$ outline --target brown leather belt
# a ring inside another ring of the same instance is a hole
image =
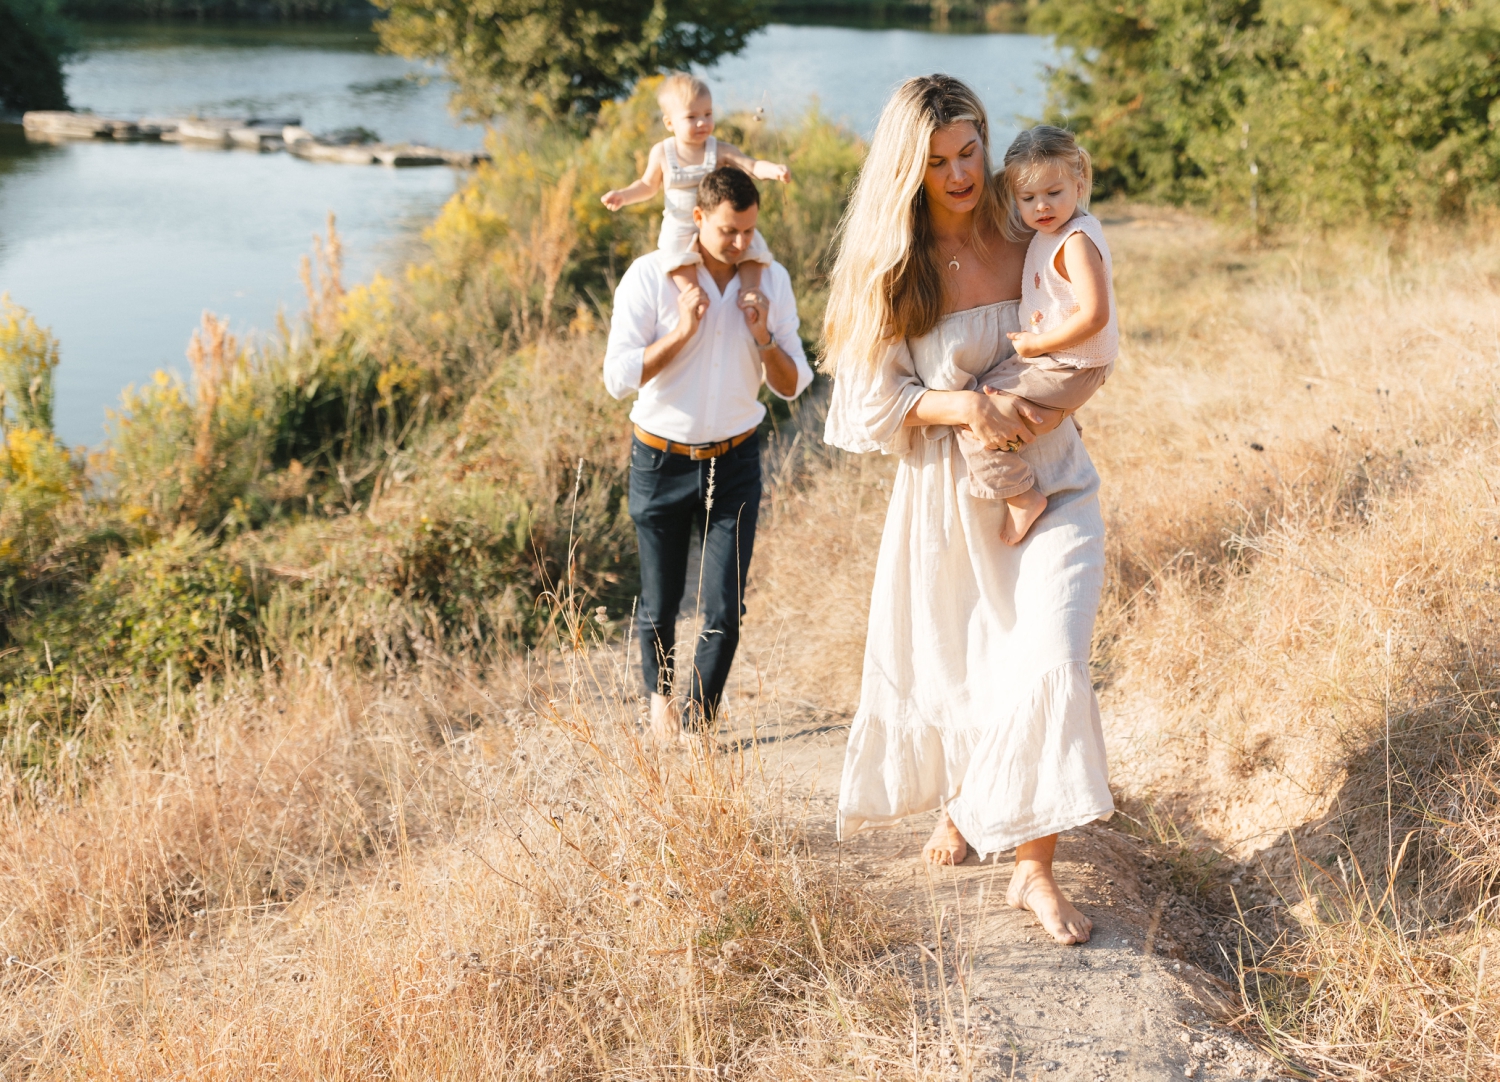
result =
[[[638,425],[633,425],[635,437],[647,446],[659,451],[683,455],[695,460],[706,460],[716,458],[741,445],[756,433],[757,429],[753,428],[729,439],[710,444],[688,445],[665,439],[648,432]]]

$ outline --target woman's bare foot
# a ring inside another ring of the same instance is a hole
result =
[[[966,841],[944,811],[941,816],[932,834],[922,851],[923,858],[929,863],[941,865],[956,865],[962,863],[968,853],[968,847]]]
[[[672,743],[681,739],[682,733],[681,715],[674,699],[654,692],[651,696],[650,711],[650,735],[657,741],[664,744]]]
[[[1042,926],[1060,945],[1080,944],[1089,941],[1093,923],[1064,897],[1053,876],[1050,861],[1017,859],[1015,871],[1007,891],[1006,902],[1013,907],[1033,912]]]
[[[1024,539],[1028,531],[1047,507],[1047,499],[1034,487],[1018,495],[1006,498],[1006,515],[1001,528],[1001,541],[1010,545],[1017,545]]]

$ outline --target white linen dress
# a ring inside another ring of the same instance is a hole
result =
[[[1004,333],[1021,329],[1016,300],[948,314],[930,334],[893,345],[878,369],[838,374],[825,430],[825,441],[852,452],[882,451],[901,455],[881,542],[870,609],[860,703],[848,741],[839,802],[840,837],[892,823],[904,816],[943,807],[981,858],[1113,813],[1101,723],[1088,665],[1104,570],[1103,522],[1098,502],[1099,479],[1075,425],[1066,422],[1021,451],[1049,505],[1019,547],[999,540],[1004,502],[970,497],[958,441],[948,426],[904,427],[904,417],[938,371],[975,369],[972,352],[1006,355],[1013,351]]]

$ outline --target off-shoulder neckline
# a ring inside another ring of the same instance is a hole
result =
[[[990,304],[973,307],[948,313],[940,317],[940,322],[954,318],[1008,305],[1016,305],[1020,304],[1020,297],[996,302]]]

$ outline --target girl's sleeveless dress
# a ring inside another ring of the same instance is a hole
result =
[[[1099,479],[1075,425],[1065,423],[1021,451],[1049,505],[1020,546],[1007,546],[999,539],[1004,503],[969,495],[965,463],[950,427],[906,428],[902,423],[932,374],[947,368],[974,369],[973,352],[1010,353],[1006,332],[1020,330],[1019,301],[1007,301],[947,315],[930,334],[893,345],[878,369],[837,375],[825,431],[826,441],[852,452],[879,451],[901,455],[879,551],[868,627],[860,702],[848,742],[838,809],[841,837],[943,806],[980,858],[1113,813],[1101,722],[1089,672],[1090,643],[1104,577],[1104,529],[1098,501]]]
[[[698,228],[693,219],[699,182],[717,168],[717,139],[711,135],[707,140],[703,162],[695,166],[684,166],[677,160],[674,137],[664,141],[664,186],[665,207],[659,236],[658,249],[671,254],[668,270],[681,266],[701,263],[702,259],[695,246]],[[754,235],[751,246],[740,262],[757,262],[770,266],[773,257],[758,229]]]

